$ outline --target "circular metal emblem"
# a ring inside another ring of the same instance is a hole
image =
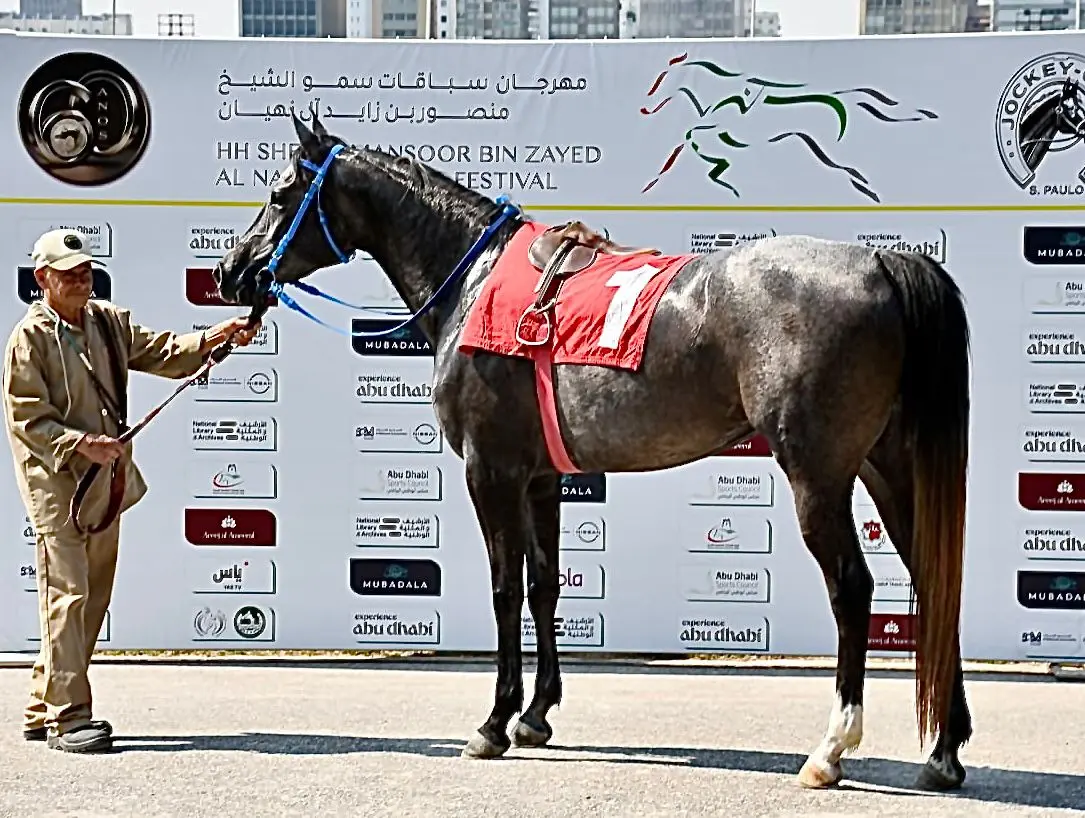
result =
[[[24,147],[36,164],[55,179],[79,186],[99,186],[115,181],[131,170],[143,155],[150,135],[150,111],[146,94],[132,74],[115,60],[102,55],[85,52],[61,55],[50,59],[30,75],[23,87],[18,110],[19,127]]]

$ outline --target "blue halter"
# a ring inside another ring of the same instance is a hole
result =
[[[395,327],[377,332],[349,332],[321,320],[296,302],[284,289],[282,283],[274,280],[274,274],[290,242],[294,237],[311,202],[316,198],[319,218],[326,240],[343,265],[353,260],[354,252],[349,257],[339,248],[331,233],[320,195],[320,191],[332,163],[345,146],[337,143],[320,166],[302,158],[301,164],[314,172],[315,176],[286,233],[279,242],[267,266],[272,279],[268,289],[282,304],[315,322],[340,334],[356,337],[381,337],[396,334],[428,312],[445,290],[461,277],[482,252],[491,237],[510,218],[523,212],[505,195],[498,196],[496,203],[502,206],[499,213],[456,266],[452,272],[417,312]],[[324,293],[316,287],[301,281],[288,282],[303,291],[349,308],[363,311],[367,308],[346,302]]]

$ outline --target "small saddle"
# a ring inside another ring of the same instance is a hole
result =
[[[573,244],[566,254],[558,269],[552,271],[552,275],[564,275],[576,273],[591,265],[599,252],[617,255],[628,255],[640,253],[661,254],[660,250],[653,248],[638,248],[618,244],[579,221],[573,221],[552,227],[536,238],[529,247],[529,259],[534,267],[541,272],[545,271],[564,242],[571,240]]]

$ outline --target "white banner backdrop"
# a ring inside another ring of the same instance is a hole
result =
[[[190,331],[237,313],[216,302],[209,269],[253,216],[293,145],[289,111],[315,106],[327,128],[351,141],[417,157],[492,197],[506,192],[543,222],[580,218],[624,241],[654,244],[670,253],[724,248],[761,236],[800,232],[880,246],[918,248],[945,262],[965,290],[974,338],[972,454],[965,588],[964,652],[975,659],[1085,656],[1085,418],[1085,250],[1085,149],[1066,137],[1033,168],[1024,160],[1067,79],[1080,82],[1085,44],[1074,34],[801,41],[429,42],[152,40],[1,35],[0,102],[10,114],[0,136],[0,251],[11,286],[1,314],[10,328],[37,294],[28,268],[32,239],[54,225],[82,227],[109,268],[96,287],[151,327]],[[151,491],[125,518],[117,586],[102,648],[252,647],[494,649],[495,637],[485,551],[464,486],[461,463],[448,449],[429,405],[432,359],[421,337],[352,342],[279,307],[270,310],[261,340],[217,368],[209,382],[189,389],[140,436],[135,449]],[[656,474],[587,476],[565,484],[559,645],[600,651],[834,653],[837,637],[821,575],[800,539],[787,480],[757,443],[725,455]],[[31,532],[8,468],[0,471],[0,520],[10,542],[0,559],[0,590],[12,615],[0,618],[0,650],[34,650],[37,638]],[[870,645],[891,653],[910,647],[907,576],[862,486],[855,492],[855,524],[876,583]],[[360,315],[320,301],[313,308],[345,329],[388,327],[403,307],[373,261],[320,272],[313,282],[371,309]],[[135,374],[129,415],[138,417],[173,387],[167,382]],[[112,165],[77,162],[56,171],[42,156],[80,156],[95,146],[120,148]],[[525,605],[524,645],[535,644]]]

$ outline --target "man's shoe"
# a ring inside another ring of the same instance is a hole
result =
[[[43,726],[38,728],[28,729],[24,729],[23,734],[25,740],[33,742],[36,741],[46,741],[47,737],[47,728]],[[108,735],[112,735],[112,727],[108,721],[103,720],[91,721],[90,726],[100,729],[107,733]]]
[[[46,746],[52,749],[56,749],[67,752],[82,753],[102,752],[112,749],[113,742],[111,733],[92,723],[61,734],[51,731],[47,734]]]

